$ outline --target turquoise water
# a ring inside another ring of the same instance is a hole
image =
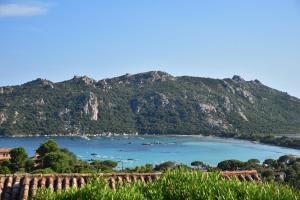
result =
[[[262,161],[268,158],[277,158],[282,155],[289,154],[300,156],[300,150],[267,145],[257,144],[250,142],[241,140],[227,139],[211,137],[193,136],[139,136],[131,137],[119,136],[117,137],[92,137],[88,140],[78,137],[52,137],[58,142],[61,147],[68,148],[78,156],[78,158],[85,160],[96,159],[108,159],[123,162],[124,167],[131,167],[148,163],[157,164],[166,161],[173,161],[188,164],[195,160],[200,160],[216,166],[218,162],[228,159],[236,159],[244,161],[252,158],[256,158]],[[30,155],[34,155],[34,150],[43,142],[47,141],[50,137],[26,137],[22,138],[0,138],[0,147],[16,147],[21,146],[25,148]]]

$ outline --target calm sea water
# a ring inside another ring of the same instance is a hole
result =
[[[79,158],[84,160],[97,159],[103,160],[108,159],[120,162],[119,167],[121,167],[121,161],[125,167],[131,167],[148,163],[157,164],[166,161],[173,161],[188,164],[195,160],[200,160],[215,166],[219,162],[226,159],[236,159],[244,161],[252,158],[256,158],[262,161],[268,158],[277,158],[282,155],[289,154],[300,156],[300,151],[298,150],[280,147],[259,144],[255,144],[251,142],[240,140],[217,138],[213,137],[193,136],[140,136],[131,137],[119,136],[117,137],[92,137],[88,140],[78,137],[53,137],[61,147],[67,148],[76,154]],[[21,146],[25,148],[30,155],[34,155],[35,148],[52,137],[25,137],[23,138],[0,138],[0,147],[16,147]]]

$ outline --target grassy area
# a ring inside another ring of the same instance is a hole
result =
[[[177,170],[167,171],[163,177],[156,181],[145,184],[139,182],[130,184],[118,185],[117,186],[115,191],[109,188],[107,181],[101,178],[95,178],[84,187],[78,190],[73,190],[58,192],[51,192],[48,190],[39,190],[34,199],[37,200],[70,200],[74,199],[87,200],[105,199],[124,200],[146,199],[151,200],[159,200],[168,199],[172,200],[193,199],[201,199],[205,200],[216,199],[245,199],[249,200],[256,199],[262,200],[277,199],[279,200],[300,199],[300,192],[283,185],[272,183],[242,182],[235,179],[227,180],[222,179],[218,173],[211,173],[209,174],[197,171],[189,172],[183,169],[179,169]]]

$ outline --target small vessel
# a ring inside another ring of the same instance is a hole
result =
[[[81,137],[81,138],[86,140],[90,140],[90,139],[87,135],[83,135],[79,137]]]
[[[160,145],[165,143],[158,141],[154,141],[156,142],[145,142],[141,144],[143,145]]]

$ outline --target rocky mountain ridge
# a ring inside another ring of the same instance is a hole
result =
[[[257,80],[247,81],[238,76],[225,79],[215,79],[185,76],[175,77],[165,72],[157,71],[152,71],[133,75],[127,74],[119,77],[97,81],[86,76],[75,76],[70,80],[56,83],[43,79],[38,79],[18,86],[0,87],[0,135],[45,135],[58,134],[62,135],[71,134],[98,134],[106,132],[152,134],[211,134],[218,135],[263,134],[289,134],[300,133],[300,100],[285,93],[268,87]]]

